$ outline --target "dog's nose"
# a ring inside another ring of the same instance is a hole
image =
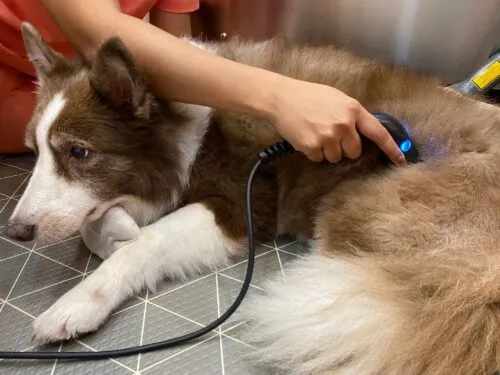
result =
[[[30,225],[21,223],[11,222],[13,223],[8,223],[6,231],[8,237],[21,241],[29,241],[33,240],[34,234],[34,225]]]

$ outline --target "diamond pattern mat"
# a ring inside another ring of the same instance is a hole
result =
[[[80,238],[72,238],[63,242],[40,248],[33,242],[17,242],[6,237],[4,228],[10,215],[27,184],[34,161],[30,154],[16,156],[0,156],[0,350],[33,350],[31,339],[31,326],[33,319],[44,311],[62,295],[76,285],[102,263],[86,249]],[[227,309],[240,291],[247,264],[245,260],[240,259],[214,272],[186,282],[167,281],[160,285],[154,293],[145,291],[132,298],[119,307],[99,331],[71,342],[43,348],[43,350],[83,351],[106,350],[156,342],[196,330],[211,322]],[[131,374],[139,375],[180,374],[266,375],[265,370],[253,368],[243,360],[245,352],[252,349],[245,341],[245,323],[233,316],[218,329],[188,345],[129,357],[90,362],[34,361],[14,361],[0,360],[0,375],[25,375],[100,374],[104,375]],[[279,273],[284,277],[283,265],[308,251],[308,244],[295,241],[291,238],[280,238],[267,244],[258,244],[254,276],[249,293],[263,293],[262,284],[266,277]]]

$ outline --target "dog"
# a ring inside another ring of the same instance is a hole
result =
[[[304,80],[333,86],[359,101],[367,110],[387,112],[406,123],[422,159],[420,163],[400,167],[384,165],[379,148],[363,138],[363,154],[359,159],[314,163],[299,152],[263,166],[254,183],[254,220],[259,241],[287,233],[299,239],[315,239],[313,253],[289,265],[287,280],[268,280],[265,295],[251,297],[241,314],[252,326],[247,340],[256,347],[255,358],[275,370],[299,374],[493,374],[500,366],[500,133],[500,109],[443,89],[436,78],[328,46],[296,45],[280,40],[253,42],[234,39],[219,43],[194,43],[222,57]],[[61,240],[80,230],[104,260],[98,269],[69,291],[33,322],[33,337],[37,344],[61,341],[100,329],[115,308],[144,287],[153,288],[165,278],[188,278],[246,253],[245,184],[258,152],[281,139],[271,123],[250,116],[196,105],[165,101],[154,95],[123,42],[115,36],[102,43],[93,61],[68,60],[50,48],[32,25],[23,24],[22,30],[28,54],[38,73],[37,105],[27,131],[26,142],[38,156],[29,184],[8,222],[8,234],[18,240],[32,236],[42,244]]]

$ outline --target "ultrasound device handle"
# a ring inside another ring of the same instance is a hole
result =
[[[406,160],[409,164],[413,163],[417,163],[419,160],[419,154],[417,150],[414,142],[409,133],[407,129],[399,120],[392,116],[386,113],[380,112],[373,112],[374,117],[385,127],[400,149],[404,155]],[[382,158],[387,159],[384,153]]]

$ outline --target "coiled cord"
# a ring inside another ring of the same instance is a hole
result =
[[[272,145],[263,151],[258,154],[259,159],[261,160],[263,164],[269,163],[271,161],[276,157],[280,157],[292,154],[295,150],[286,140],[282,140]]]

